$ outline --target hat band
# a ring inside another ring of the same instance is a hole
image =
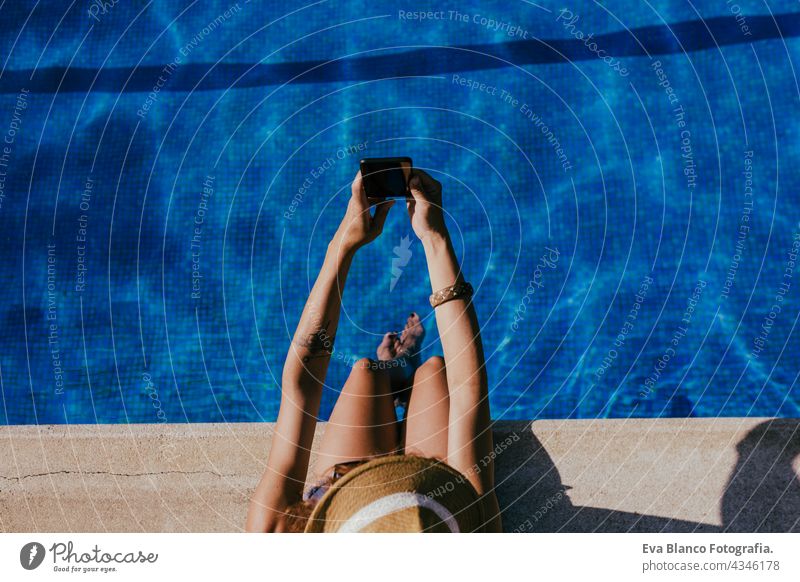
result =
[[[336,532],[341,533],[357,533],[378,520],[398,511],[414,507],[421,507],[433,511],[452,533],[459,533],[460,531],[457,521],[451,512],[441,504],[429,497],[415,492],[402,492],[383,497],[366,505],[349,518]]]

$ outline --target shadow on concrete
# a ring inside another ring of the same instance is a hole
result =
[[[800,531],[800,484],[792,464],[800,452],[800,419],[776,419],[762,423],[752,430],[737,445],[738,459],[720,503],[723,525],[719,526],[702,523],[600,508],[573,505],[569,497],[569,487],[562,482],[558,471],[548,453],[530,429],[515,433],[521,437],[496,458],[497,492],[503,515],[504,531],[509,532],[766,532]],[[511,430],[494,431],[496,442],[501,442],[511,435]]]
[[[800,532],[800,481],[792,463],[800,461],[800,419],[773,419],[758,425],[737,444],[738,460],[731,474],[721,505],[723,523],[727,532]]]

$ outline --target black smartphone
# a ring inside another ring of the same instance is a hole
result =
[[[368,158],[360,160],[360,167],[363,183],[367,197],[372,198],[402,198],[409,195],[409,181],[411,177],[412,161],[410,157],[394,157],[392,158]]]

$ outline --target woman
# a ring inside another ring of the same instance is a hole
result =
[[[246,531],[271,532],[294,531],[500,531],[500,514],[494,491],[493,447],[484,356],[476,314],[471,301],[472,287],[464,280],[444,221],[440,183],[421,170],[414,170],[409,181],[410,194],[406,204],[412,227],[424,247],[432,288],[431,301],[445,357],[434,357],[419,365],[419,353],[423,332],[419,317],[412,312],[401,335],[387,333],[378,349],[378,360],[362,359],[356,363],[337,400],[320,445],[311,488],[304,491],[323,386],[340,315],[341,295],[355,252],[379,236],[394,200],[368,201],[358,172],[352,184],[352,195],[344,217],[328,248],[320,273],[310,293],[288,353],[282,377],[282,398],[267,467],[252,497],[246,521]],[[407,406],[405,418],[397,421],[393,397],[398,396]],[[371,202],[377,205],[371,216]]]

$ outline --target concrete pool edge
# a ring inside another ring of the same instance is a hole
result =
[[[729,418],[691,419],[546,420],[495,423],[495,456],[498,495],[504,511],[504,529],[516,531],[800,531],[800,419]],[[58,425],[0,427],[0,527],[4,532],[80,531],[241,531],[250,492],[260,476],[274,431],[273,423],[234,424]],[[326,429],[321,422],[316,438]]]

